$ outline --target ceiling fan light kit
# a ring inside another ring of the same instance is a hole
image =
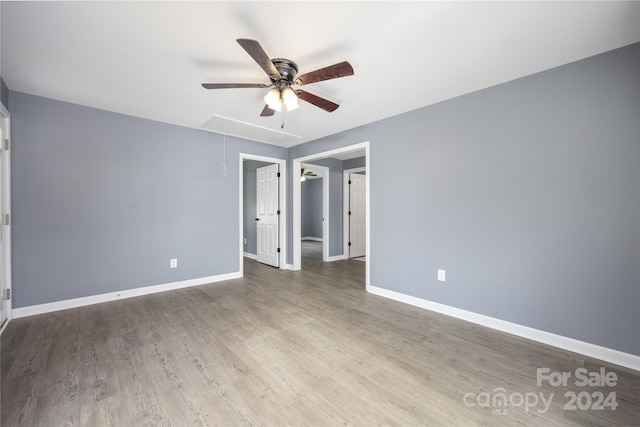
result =
[[[290,87],[286,87],[281,93],[283,102],[287,108],[287,111],[291,111],[299,108],[298,98],[294,91]]]
[[[237,39],[237,41],[254,60],[266,73],[271,81],[269,85],[258,83],[203,83],[202,86],[207,89],[248,88],[271,88],[264,97],[265,105],[260,116],[272,116],[276,111],[281,112],[283,104],[289,112],[299,107],[297,100],[301,99],[328,112],[334,112],[340,105],[308,92],[298,89],[294,90],[290,86],[295,85],[300,86],[326,80],[349,76],[354,74],[352,66],[345,61],[298,76],[298,67],[296,63],[290,60],[282,58],[270,59],[264,50],[257,41],[248,39]]]
[[[273,110],[280,112],[282,107],[283,101],[282,97],[279,89],[273,88],[265,95],[264,100],[268,107]]]
[[[298,98],[294,91],[289,87],[285,87],[287,88],[281,89],[273,88],[265,95],[264,100],[268,107],[273,110],[278,112],[282,112],[282,105],[284,104],[288,111],[293,111],[299,107]]]

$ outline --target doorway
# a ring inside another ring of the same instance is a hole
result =
[[[329,262],[329,244],[330,240],[329,227],[330,222],[329,213],[329,174],[330,170],[328,167],[309,163],[302,163],[300,176],[301,198],[301,245],[309,249],[313,252],[317,252],[322,262]],[[312,248],[320,249],[318,252]]]
[[[329,158],[355,152],[363,152],[367,168],[367,172],[365,176],[365,188],[368,196],[370,193],[370,179],[371,173],[369,163],[369,141],[364,142],[299,158],[293,159],[292,167],[294,171],[300,171],[302,164],[322,159]],[[292,270],[301,270],[301,184],[299,179],[293,179],[293,190],[292,194],[293,198],[293,215],[292,222],[293,226],[292,247],[293,263]],[[365,278],[366,288],[368,291],[370,287],[370,260],[371,262],[370,249],[371,242],[370,233],[370,197],[367,197],[365,201],[366,216],[365,227],[365,254],[367,258]],[[345,259],[346,254],[343,250],[343,253],[335,257],[330,256],[329,259]]]

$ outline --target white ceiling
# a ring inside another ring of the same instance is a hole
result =
[[[591,1],[587,2],[257,2],[150,2],[11,2],[1,1],[1,73],[9,89],[192,128],[200,128],[207,123],[220,132],[220,117],[229,121],[237,135],[288,147],[298,144],[640,41],[640,2]],[[256,38],[270,57],[284,57],[296,61],[302,74],[347,59],[353,66],[356,75],[304,86],[308,91],[341,103],[340,108],[331,114],[302,101],[299,110],[266,118],[260,117],[265,89],[204,90],[201,82],[230,82],[269,83],[265,73],[238,44],[236,38]]]

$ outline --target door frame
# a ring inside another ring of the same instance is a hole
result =
[[[348,213],[349,212],[350,198],[350,190],[348,182],[349,174],[351,173],[366,172],[365,176],[368,174],[366,165],[365,167],[346,169],[343,171],[343,249],[344,259],[349,259],[349,249],[350,220]],[[365,203],[366,208],[368,209],[368,203],[366,202],[368,198],[368,194],[366,194]],[[368,221],[368,210],[365,216]],[[347,229],[349,232],[344,232]],[[368,192],[368,187],[366,189]]]
[[[370,180],[371,174],[369,141],[362,142],[306,156],[292,159],[292,171],[300,170],[302,163],[334,156],[334,155],[341,154],[364,149],[365,153],[365,162],[367,170],[365,177],[367,197],[365,205],[366,207],[366,255],[367,259],[365,271],[366,271],[365,283],[367,291],[370,291],[370,268],[372,259],[370,248],[371,244],[370,229],[370,199]],[[292,179],[292,204],[293,208],[292,229],[292,259],[293,263],[290,269],[297,270],[301,270],[301,189],[300,180]]]
[[[2,189],[0,189],[0,197],[2,197],[2,204],[4,207],[4,212],[0,212],[0,214],[9,214],[9,223],[7,226],[0,222],[0,227],[3,227],[4,249],[0,262],[2,263],[2,272],[5,289],[12,290],[11,254],[12,256],[11,233],[11,224],[13,220],[11,216],[11,153],[12,143],[9,111],[0,102],[0,118],[5,134],[2,136],[10,141],[9,150],[2,157]],[[7,315],[6,322],[0,326],[0,334],[2,333],[12,318],[12,306],[13,294],[6,303]],[[4,142],[0,141],[0,144]]]
[[[301,163],[301,168],[307,167],[319,170],[323,173],[322,180],[323,178],[322,191],[322,199],[323,207],[322,205],[323,224],[322,229],[323,237],[322,235],[323,255],[323,262],[327,262],[331,261],[329,254],[329,242],[330,238],[329,233],[329,194],[330,190],[329,181],[330,169],[329,167],[317,165],[309,163]]]
[[[254,160],[279,165],[280,176],[279,185],[279,207],[281,213],[279,217],[278,229],[280,246],[279,261],[279,269],[287,269],[286,259],[287,247],[287,234],[286,230],[287,224],[287,217],[286,213],[287,199],[286,185],[287,181],[286,164],[288,160],[245,153],[239,153],[239,226],[238,230],[239,256],[239,271],[241,276],[244,276],[243,260],[244,256],[243,228],[244,212],[244,160]]]

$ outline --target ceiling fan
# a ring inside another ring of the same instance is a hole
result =
[[[316,177],[317,175],[318,174],[313,171],[302,168],[301,171],[301,181],[307,180],[306,179],[307,176],[313,177]]]
[[[301,86],[317,82],[353,75],[354,71],[351,65],[345,61],[304,74],[298,76],[298,67],[296,63],[288,59],[280,58],[269,59],[268,55],[257,41],[249,39],[237,39],[237,41],[255,61],[269,76],[270,84],[254,83],[203,83],[202,86],[207,89],[248,88],[266,88],[273,87],[264,98],[266,105],[259,116],[271,116],[277,111],[281,111],[283,103],[289,112],[298,107],[298,99],[301,99],[318,107],[328,112],[334,111],[340,106],[329,100],[300,89],[292,89],[292,85]]]

